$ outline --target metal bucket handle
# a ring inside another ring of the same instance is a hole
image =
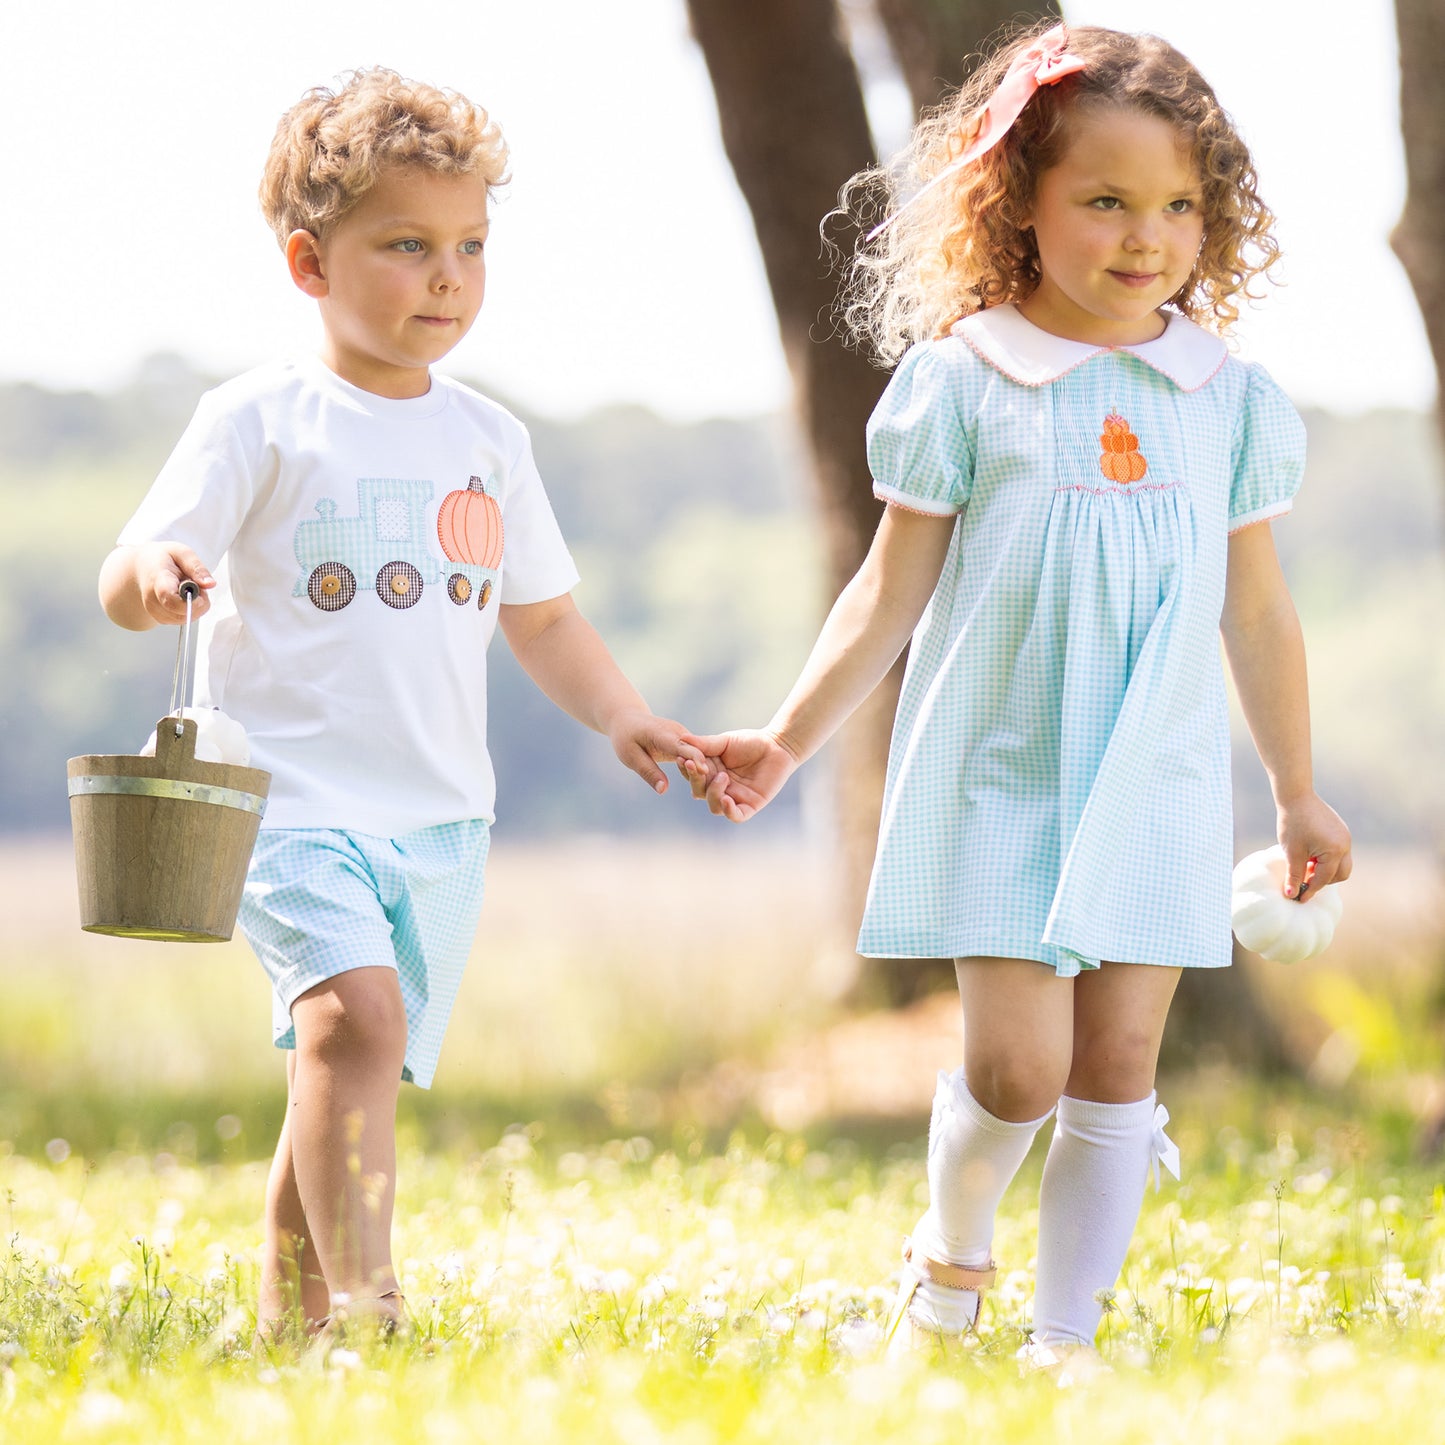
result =
[[[194,581],[187,579],[181,582],[178,590],[186,605],[186,613],[178,641],[178,650],[173,676],[171,702],[168,715],[176,718],[174,734],[178,739],[182,736],[187,697],[193,697],[196,650],[193,620],[193,603],[200,595],[200,588]]]

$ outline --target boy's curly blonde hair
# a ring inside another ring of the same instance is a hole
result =
[[[411,165],[449,174],[476,175],[490,191],[506,181],[507,148],[498,125],[461,94],[406,79],[387,68],[369,68],[348,73],[339,89],[313,88],[281,118],[271,145],[259,192],[263,214],[283,247],[292,231],[307,230],[320,237],[346,215],[375,183],[384,166]]]
[[[849,266],[839,310],[844,329],[887,365],[914,343],[941,334],[960,317],[997,304],[1025,300],[1040,283],[1039,257],[1032,231],[1021,224],[1033,206],[1037,178],[1061,159],[1069,143],[1069,119],[1078,109],[1129,109],[1160,117],[1177,128],[1202,179],[1204,238],[1191,275],[1167,304],[1212,330],[1224,334],[1238,317],[1237,296],[1254,297],[1248,286],[1278,260],[1273,215],[1260,198],[1250,153],[1207,82],[1183,55],[1159,38],[1092,27],[1067,28],[1068,52],[1086,61],[1084,70],[1038,89],[999,144],[910,204],[904,202],[960,154],[977,132],[981,111],[1017,55],[1051,27],[1052,21],[1021,33],[990,54],[951,101],[924,115],[895,171],[874,166],[853,177],[842,190],[839,213],[867,226],[896,210],[900,212],[873,244],[860,243]]]

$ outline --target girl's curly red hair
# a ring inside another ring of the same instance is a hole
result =
[[[894,168],[872,167],[853,177],[843,189],[839,212],[868,226],[885,214],[898,213],[874,243],[861,243],[851,261],[839,312],[846,332],[890,364],[915,342],[939,335],[964,314],[1029,297],[1040,281],[1038,253],[1031,231],[1021,223],[1033,206],[1037,177],[1061,159],[1068,145],[1070,120],[1076,109],[1132,109],[1162,118],[1178,129],[1202,181],[1205,237],[1190,276],[1168,304],[1207,328],[1224,334],[1238,317],[1237,297],[1253,298],[1250,282],[1265,275],[1278,258],[1273,215],[1258,195],[1257,176],[1248,149],[1208,83],[1184,55],[1159,38],[1094,27],[1068,27],[1068,52],[1086,61],[1084,70],[1039,88],[999,144],[910,204],[907,199],[948,166],[977,134],[981,111],[1015,58],[1052,25],[1051,21],[1019,34],[991,53],[950,101],[925,115]]]

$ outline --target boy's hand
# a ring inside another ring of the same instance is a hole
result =
[[[608,730],[608,736],[620,761],[640,776],[659,794],[667,792],[668,782],[658,763],[675,763],[705,766],[706,758],[697,747],[683,740],[687,731],[680,723],[654,715],[640,709],[624,709],[614,716]]]
[[[706,801],[710,811],[737,823],[746,822],[776,796],[791,773],[799,766],[799,760],[772,732],[740,730],[732,733],[708,736],[688,735],[685,740],[707,756],[703,764],[685,759],[682,765],[695,797]]]
[[[1278,838],[1287,860],[1286,898],[1301,898],[1307,893],[1347,879],[1352,871],[1351,835],[1343,820],[1317,794],[1312,794],[1278,807]]]
[[[190,580],[203,590],[191,604],[192,617],[198,618],[208,610],[210,604],[204,592],[217,584],[215,579],[193,551],[177,543],[153,543],[135,548],[135,575],[141,603],[147,616],[155,623],[178,625],[185,622],[187,606],[180,592],[181,582]]]

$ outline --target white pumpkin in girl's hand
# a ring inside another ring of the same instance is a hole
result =
[[[194,721],[197,727],[195,754],[196,761],[249,766],[250,754],[248,738],[241,724],[218,709],[212,708],[187,709],[185,717]],[[156,734],[154,730],[140,751],[140,756],[154,756],[156,752]]]
[[[1294,963],[1316,956],[1329,946],[1343,907],[1337,884],[1307,893],[1302,901],[1284,896],[1288,868],[1282,847],[1276,846],[1247,855],[1234,868],[1232,878],[1232,927],[1237,940],[1246,948],[1275,962]]]

